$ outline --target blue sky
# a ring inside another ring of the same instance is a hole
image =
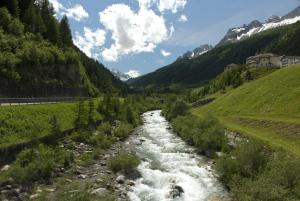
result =
[[[219,42],[229,28],[240,26],[256,19],[264,22],[270,15],[284,15],[296,7],[300,5],[300,0],[191,0],[51,0],[59,17],[66,13],[69,18],[73,36],[75,43],[89,56],[97,59],[107,67],[121,70],[122,72],[137,71],[142,74],[148,73],[166,65],[171,63],[188,50],[191,50],[203,44],[209,44],[214,45]]]

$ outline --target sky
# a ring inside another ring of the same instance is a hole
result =
[[[64,14],[68,16],[75,45],[89,56],[104,64],[107,68],[114,69],[136,76],[154,71],[173,62],[188,50],[192,50],[204,44],[216,45],[222,38],[230,28],[237,27],[255,20],[263,22],[269,17],[273,15],[284,15],[300,5],[300,0],[184,0],[49,0],[55,9],[57,18],[61,18]]]

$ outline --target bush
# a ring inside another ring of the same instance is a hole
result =
[[[180,100],[173,103],[170,103],[165,107],[163,112],[167,119],[170,120],[174,119],[179,116],[184,116],[189,114],[189,109],[190,109],[189,105],[188,105],[183,101]]]
[[[130,153],[123,153],[121,152],[116,156],[112,158],[109,162],[109,166],[112,171],[116,173],[121,171],[122,172],[126,174],[129,174],[132,170],[138,166],[140,162],[139,158],[135,155]]]
[[[73,156],[69,153],[63,151],[63,150],[56,148],[56,149],[42,145],[39,145],[37,149],[25,149],[18,155],[16,160],[13,164],[11,168],[8,173],[9,177],[13,178],[15,182],[23,184],[31,183],[32,182],[42,180],[46,181],[50,178],[51,174],[55,168],[59,166],[68,167],[72,160],[73,160]]]
[[[184,116],[178,117],[171,122],[173,126],[175,131],[186,141],[192,145],[194,145],[198,148],[200,152],[205,154],[210,157],[214,157],[214,152],[219,151],[223,151],[227,149],[227,139],[225,135],[225,131],[217,119],[210,115],[208,115],[201,119],[197,117],[192,115],[187,115],[189,116]]]
[[[276,201],[280,200],[284,201],[299,200],[300,198],[299,190],[300,184],[300,160],[296,158],[292,158],[282,153],[275,153],[271,154],[269,150],[263,146],[255,142],[242,143],[236,150],[235,150],[226,156],[221,157],[217,162],[216,166],[222,182],[227,185],[238,200],[245,200],[254,201],[258,200],[267,201]]]
[[[119,138],[124,139],[128,137],[130,133],[133,129],[133,126],[130,124],[125,123],[121,123],[117,128],[115,128],[114,132],[114,136]]]

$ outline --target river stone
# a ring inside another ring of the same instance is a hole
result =
[[[10,166],[11,165],[4,165],[1,170],[1,171],[5,171],[9,170]]]
[[[99,188],[92,191],[92,193],[93,195],[97,195],[102,196],[109,193],[107,189],[103,188]]]
[[[116,182],[120,184],[124,184],[125,182],[125,177],[122,175],[121,175],[116,178]]]

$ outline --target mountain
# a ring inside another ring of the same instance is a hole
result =
[[[169,89],[177,85],[191,86],[192,85],[203,85],[221,73],[227,65],[232,63],[241,64],[245,63],[245,59],[258,53],[271,52],[280,55],[300,55],[300,22],[294,24],[282,27],[278,27],[275,29],[271,29],[261,32],[243,40],[234,43],[230,43],[216,47],[208,52],[196,58],[190,59],[185,59],[177,60],[173,63],[157,70],[149,74],[140,77],[132,81],[131,84],[134,87],[150,87],[158,89]]]
[[[0,97],[37,97],[70,96],[96,96],[102,93],[111,92],[120,92],[127,89],[126,85],[114,77],[111,72],[100,63],[88,57],[73,44],[71,32],[67,17],[63,17],[60,21],[55,18],[53,10],[49,1],[45,0],[38,3],[34,1],[1,1],[0,8]]]
[[[192,51],[189,51],[184,54],[177,59],[191,59],[196,58],[201,55],[213,49],[213,46],[206,44],[205,45],[201,45],[201,46],[197,48]]]
[[[127,71],[129,72],[124,73],[117,69],[111,69],[111,71],[115,77],[124,82],[129,81],[127,80],[138,78],[140,75],[138,71],[133,70]]]
[[[265,23],[262,23],[258,21],[257,20],[253,21],[247,25],[244,25],[240,27],[234,28],[229,29],[227,33],[217,46],[219,46],[230,43],[239,41],[250,37],[253,35],[269,29],[273,29],[279,27],[284,26],[295,23],[299,21],[300,21],[300,6],[295,9],[283,17],[274,15],[267,19]]]

